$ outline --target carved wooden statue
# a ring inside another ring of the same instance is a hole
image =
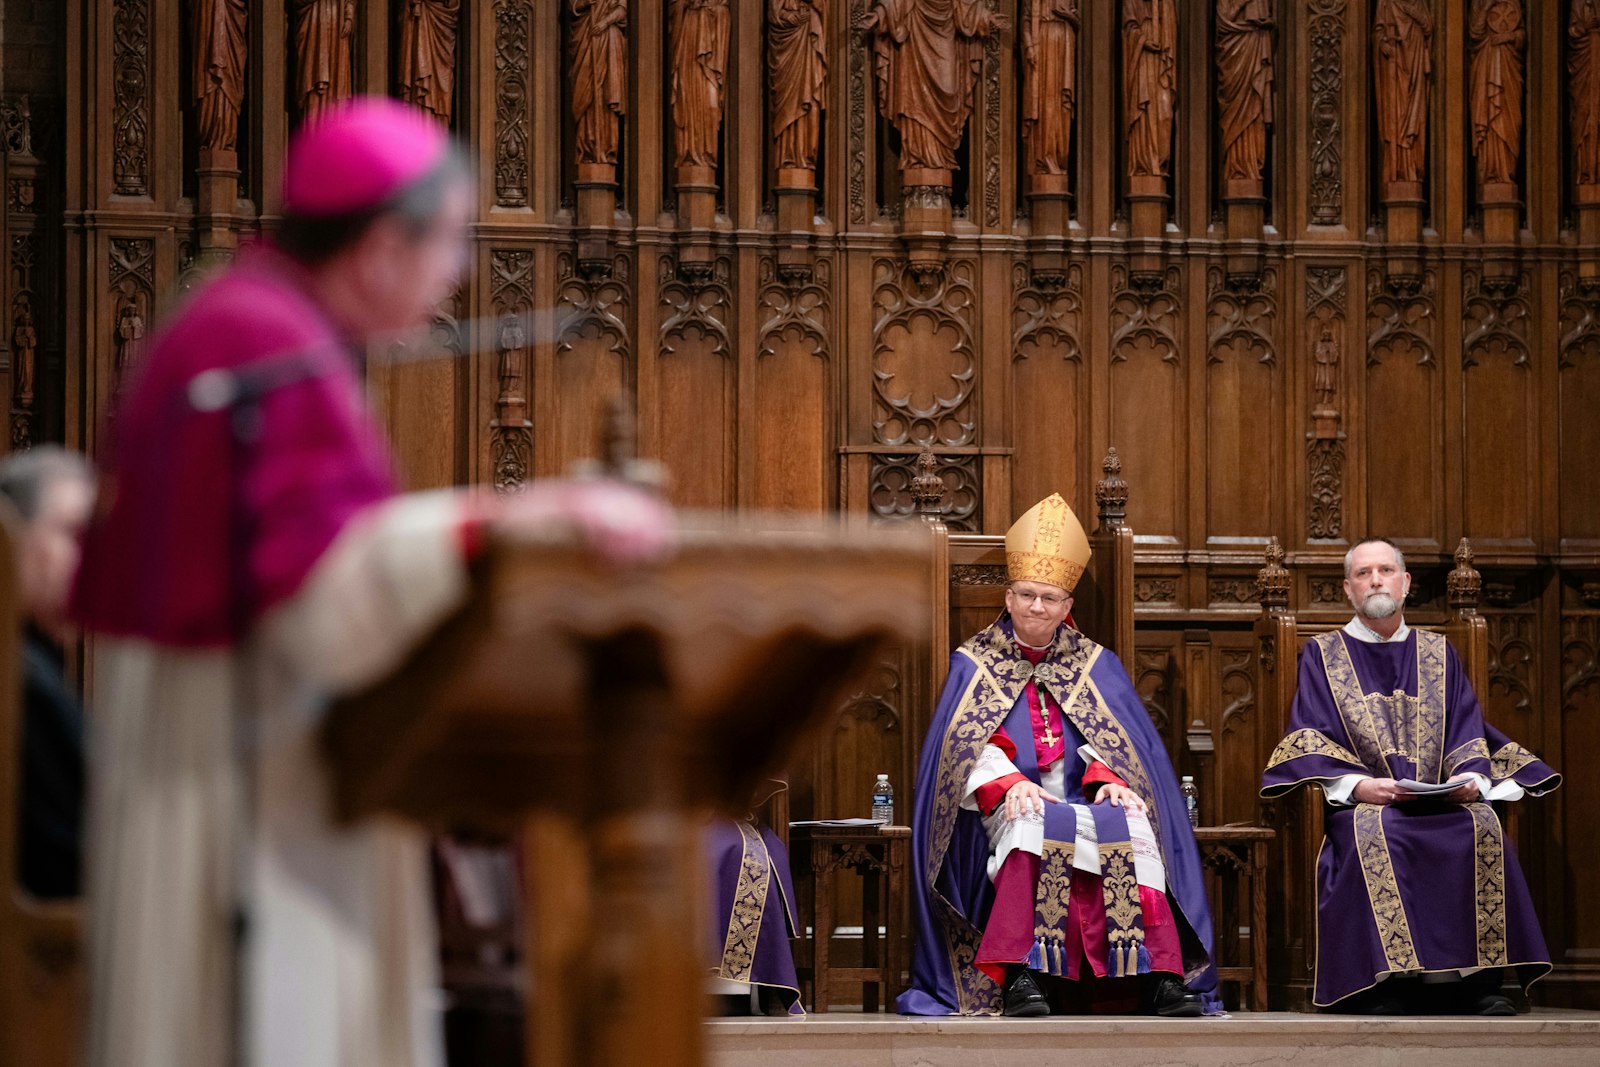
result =
[[[1380,171],[1383,183],[1420,183],[1425,161],[1432,64],[1431,56],[1434,22],[1429,0],[1377,0],[1374,19],[1373,39],[1377,122],[1381,142]]]
[[[1223,177],[1226,182],[1260,183],[1266,158],[1267,129],[1273,122],[1273,32],[1275,23],[1271,0],[1219,0],[1216,11],[1216,42],[1217,86],[1223,154]]]
[[[1600,0],[1573,0],[1568,30],[1568,72],[1570,80],[1571,136],[1573,145],[1576,183],[1581,186],[1600,186]]]
[[[678,166],[714,168],[718,163],[729,37],[730,15],[726,0],[678,0],[672,7],[673,19],[671,77],[671,103],[675,140],[675,161]]]
[[[880,0],[861,26],[872,34],[879,108],[900,134],[902,150],[901,169],[953,170],[957,152],[973,101],[973,94],[979,75],[984,40],[999,31],[1000,21],[982,0]]]
[[[1524,81],[1523,50],[1526,35],[1521,0],[1473,0],[1469,24],[1470,56],[1470,103],[1474,157],[1479,184],[1513,184],[1520,155],[1522,126],[1522,102]]]
[[[571,0],[572,20],[571,31],[573,96],[572,105],[575,124],[577,158],[580,164],[616,164],[618,156],[621,117],[626,114],[627,100],[627,0]]]
[[[1323,325],[1319,338],[1312,348],[1313,364],[1312,390],[1314,401],[1314,414],[1332,411],[1332,405],[1336,393],[1340,359],[1339,343],[1331,326]]]
[[[1021,31],[1023,82],[1022,118],[1027,150],[1027,165],[1029,174],[1066,174],[1076,105],[1076,49],[1080,20],[1078,0],[1024,0]]]
[[[232,151],[236,148],[239,116],[244,94],[244,80],[247,50],[247,0],[196,0],[192,8],[193,86],[196,108],[198,142],[200,147]]]
[[[1172,143],[1176,76],[1177,17],[1175,0],[1126,0],[1123,9],[1123,68],[1128,174],[1133,177],[1164,177],[1168,172]]]
[[[31,407],[33,400],[38,338],[30,303],[24,298],[17,304],[13,325],[12,343],[14,375],[13,395],[18,406],[24,408]]]
[[[430,112],[446,125],[450,122],[453,114],[453,89],[455,77],[455,56],[461,0],[405,0],[401,18],[400,49],[398,63],[398,86],[402,98]]]
[[[499,395],[496,402],[501,409],[514,405],[520,406],[526,403],[525,383],[527,371],[526,333],[521,315],[509,314],[502,318],[499,332],[498,345],[500,353],[499,366]]]
[[[119,310],[116,328],[115,357],[116,381],[123,382],[127,371],[141,363],[144,349],[146,326],[136,298],[128,296]]]
[[[767,26],[772,128],[778,168],[815,170],[822,112],[825,108],[827,81],[825,34],[826,0],[769,0]]]
[[[296,91],[302,121],[309,121],[330,106],[353,95],[352,50],[356,5],[354,0],[294,0],[294,30],[297,61]]]

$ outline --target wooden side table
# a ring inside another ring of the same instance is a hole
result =
[[[797,956],[798,969],[812,979],[812,1012],[827,1012],[834,982],[859,982],[863,985],[862,1002],[864,1012],[892,1011],[894,999],[909,971],[908,900],[905,883],[911,834],[909,826],[881,825],[838,827],[801,824],[790,827],[791,858],[795,865],[800,923],[809,919],[813,933]],[[862,888],[862,967],[839,967],[829,963],[834,924],[833,909],[838,874],[848,868],[858,872]],[[880,921],[884,931],[881,943],[878,934]]]
[[[1253,825],[1228,825],[1217,827],[1197,827],[1195,833],[1203,863],[1214,876],[1208,889],[1214,914],[1214,931],[1219,957],[1224,932],[1228,932],[1233,948],[1231,955],[1240,964],[1218,967],[1219,980],[1240,981],[1242,994],[1247,994],[1250,1010],[1265,1011],[1267,1002],[1266,880],[1269,844],[1275,836],[1275,830]],[[1249,901],[1250,963],[1244,965],[1238,942],[1239,919],[1242,915],[1244,896],[1239,882],[1247,876],[1250,883]],[[1230,892],[1218,893],[1225,885],[1232,887]]]

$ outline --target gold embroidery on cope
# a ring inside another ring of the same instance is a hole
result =
[[[1352,765],[1359,769],[1362,765],[1361,760],[1347,749],[1329,739],[1325,734],[1310,728],[1303,728],[1290,732],[1275,749],[1269,761],[1268,769],[1297,758],[1309,755],[1323,755]]]
[[[1036,899],[1036,920],[1035,935],[1045,969],[1056,976],[1065,974],[1065,945],[1064,928],[1069,909],[1071,881],[1075,851],[1074,843],[1048,841],[1044,842]]]
[[[1442,780],[1445,709],[1446,638],[1441,634],[1428,631],[1416,631],[1418,672],[1417,685],[1417,721],[1415,744],[1410,754],[1420,780],[1434,782]],[[1420,777],[1431,771],[1431,777]]]
[[[1164,840],[1151,779],[1122,724],[1111,713],[1098,687],[1091,678],[1080,697],[1069,705],[1062,703],[1063,710],[1103,763],[1126,782],[1138,796],[1149,800],[1146,815],[1157,842]]]
[[[1486,742],[1482,737],[1473,738],[1454,749],[1445,757],[1444,764],[1452,775],[1464,764],[1475,759],[1490,760],[1490,754]]]
[[[1102,870],[1103,891],[1107,916],[1109,951],[1108,970],[1111,977],[1131,976],[1137,973],[1137,949],[1145,940],[1141,921],[1142,912],[1134,866],[1132,844],[1126,840],[1109,844],[1102,842],[1099,847]]]
[[[753,971],[753,960],[764,911],[771,872],[770,856],[759,833],[745,822],[738,825],[742,840],[741,864],[732,911],[726,932],[719,977],[748,983]]]
[[[1478,802],[1465,805],[1474,823],[1476,905],[1477,963],[1478,967],[1498,967],[1508,964],[1507,941],[1507,913],[1505,895],[1504,849],[1502,827],[1490,804]]]
[[[1537,757],[1530,751],[1516,742],[1509,742],[1490,756],[1492,780],[1498,781],[1511,778],[1523,768],[1536,761]]]
[[[1354,835],[1371,909],[1388,968],[1392,971],[1416,970],[1420,967],[1392,865],[1382,823],[1383,807],[1364,803],[1356,806],[1354,818]]]
[[[1339,710],[1350,738],[1365,767],[1369,772],[1380,775],[1387,773],[1383,750],[1372,721],[1370,709],[1356,674],[1341,633],[1334,631],[1317,637],[1315,642],[1322,656],[1332,699]]]

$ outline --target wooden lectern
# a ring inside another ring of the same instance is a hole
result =
[[[698,894],[701,810],[744,811],[758,781],[778,769],[804,734],[826,716],[884,642],[924,640],[929,628],[931,533],[925,528],[769,527],[685,516],[672,555],[659,564],[628,570],[603,567],[569,540],[495,542],[477,564],[471,601],[391,678],[333,710],[325,735],[345,816],[391,811],[443,827],[523,828],[529,951],[529,1064],[690,1065],[701,1062],[704,962]]]

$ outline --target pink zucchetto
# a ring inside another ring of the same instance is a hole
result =
[[[298,131],[290,143],[283,178],[284,211],[302,217],[334,217],[373,208],[434,168],[448,152],[449,133],[424,111],[386,97],[364,96],[345,101]]]

